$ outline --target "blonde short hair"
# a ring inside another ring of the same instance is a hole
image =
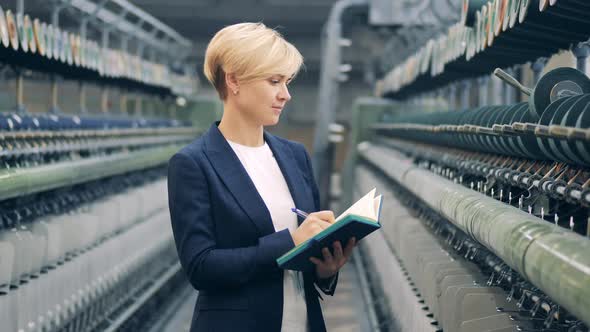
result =
[[[299,51],[290,43],[285,40],[280,33],[267,27],[262,23],[239,23],[224,28],[217,32],[208,45],[205,56],[204,67],[204,74],[215,88],[223,101],[227,95],[227,89],[225,79],[225,73],[235,74],[238,81],[245,83],[275,75],[282,75],[289,78],[296,75],[303,63],[303,58]]]

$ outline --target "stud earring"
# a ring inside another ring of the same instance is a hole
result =
[[[238,91],[236,90],[233,91],[234,95],[237,95]]]

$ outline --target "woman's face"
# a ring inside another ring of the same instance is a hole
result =
[[[240,84],[239,92],[235,99],[239,110],[246,118],[255,124],[264,126],[277,125],[282,111],[286,104],[291,98],[288,89],[288,85],[292,79],[282,75],[274,75],[265,79],[249,82],[245,84]]]

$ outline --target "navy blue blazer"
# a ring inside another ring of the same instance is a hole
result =
[[[205,134],[179,151],[170,159],[168,169],[168,195],[173,233],[181,264],[190,282],[199,292],[192,319],[191,331],[233,332],[238,331],[280,331],[283,311],[283,271],[277,267],[276,259],[295,246],[288,230],[275,232],[269,211],[240,161],[217,127],[217,121]],[[265,132],[264,137],[275,157],[288,185],[289,190],[297,207],[305,211],[318,211],[320,206],[317,186],[312,174],[310,158],[302,144],[277,137]],[[314,286],[315,282],[325,294],[333,295],[338,276],[331,281],[317,280],[314,272],[303,275],[309,327],[311,332],[322,332],[326,330],[318,298],[320,294]],[[299,224],[304,220],[298,218]]]

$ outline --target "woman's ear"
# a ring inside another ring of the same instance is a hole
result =
[[[232,73],[226,73],[225,75],[226,85],[228,89],[228,94],[230,94],[237,95],[239,91],[239,84],[236,75]]]

